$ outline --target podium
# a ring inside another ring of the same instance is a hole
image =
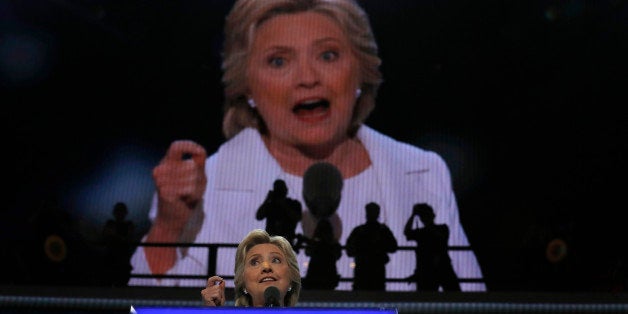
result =
[[[131,307],[130,314],[398,314],[397,308],[335,308],[319,307],[315,308],[309,307],[135,307]]]

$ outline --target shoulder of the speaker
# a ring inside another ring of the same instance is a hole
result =
[[[379,167],[382,163],[395,165],[395,168],[400,168],[407,172],[435,172],[449,175],[449,169],[443,158],[436,152],[430,151],[409,143],[402,142],[375,130],[365,125],[358,130],[357,136],[367,150],[372,161],[375,167]]]

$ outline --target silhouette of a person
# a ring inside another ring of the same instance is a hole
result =
[[[287,239],[294,247],[296,235],[295,230],[298,223],[302,217],[302,206],[300,202],[294,199],[288,198],[288,189],[284,180],[278,179],[274,181],[273,189],[269,191],[265,200],[258,209],[256,215],[256,220],[266,219],[266,225],[265,230],[271,235],[280,235]]]
[[[103,229],[103,236],[105,243],[106,250],[105,263],[110,272],[106,279],[107,282],[114,286],[125,286],[129,280],[132,268],[130,260],[133,250],[132,243],[132,239],[135,227],[132,221],[125,219],[128,213],[128,209],[126,203],[119,202],[114,205],[113,212],[114,219],[108,219]]]
[[[342,248],[339,242],[335,239],[331,222],[327,218],[323,218],[318,221],[312,239],[306,239],[305,254],[310,257],[306,275],[302,280],[302,285],[303,289],[316,290],[331,290],[335,289],[339,282],[340,276],[337,271],[336,261],[342,256]]]
[[[434,224],[435,213],[430,205],[423,203],[413,205],[413,213],[406,223],[404,230],[404,234],[409,241],[413,240],[417,242],[416,253],[416,264],[415,274],[408,278],[416,281],[417,291],[438,291],[441,286],[444,291],[460,291],[460,285],[456,274],[453,268],[448,250],[449,227],[445,224]],[[425,227],[413,228],[412,223],[417,215]]]
[[[398,247],[398,243],[391,230],[384,224],[378,222],[380,211],[380,206],[376,203],[372,202],[365,205],[366,217],[367,222],[354,228],[347,239],[346,246],[347,255],[355,258],[355,262],[353,290],[385,290],[386,271],[385,266],[389,261],[388,253],[394,253]]]

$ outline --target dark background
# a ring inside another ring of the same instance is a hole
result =
[[[628,2],[619,0],[569,1],[362,0],[381,49],[383,80],[376,109],[366,123],[392,137],[440,152],[451,168],[463,225],[481,263],[489,291],[625,291],[627,281],[625,216],[627,119],[628,29]],[[153,188],[149,174],[172,140],[183,138],[199,141],[211,153],[221,144],[222,97],[220,59],[223,20],[233,1],[217,0],[156,1],[40,0],[12,1],[0,0],[0,81],[3,124],[8,126],[2,154],[5,158],[4,201],[0,208],[1,280],[0,284],[102,285],[99,233],[116,200],[128,202],[138,239],[147,229],[146,213]],[[62,235],[68,247],[67,256],[62,262],[53,262],[43,254],[43,240],[52,233]],[[548,242],[559,237],[568,245],[565,258],[551,263],[545,252]]]

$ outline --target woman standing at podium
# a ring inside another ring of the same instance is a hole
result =
[[[237,247],[235,262],[235,306],[294,306],[298,301],[301,288],[301,281],[300,272],[296,257],[291,245],[286,239],[280,236],[270,236],[265,230],[255,229],[248,234]],[[206,288],[200,291],[206,306],[225,306],[225,282],[220,276],[213,276],[208,279]],[[276,295],[269,292],[274,290]]]

